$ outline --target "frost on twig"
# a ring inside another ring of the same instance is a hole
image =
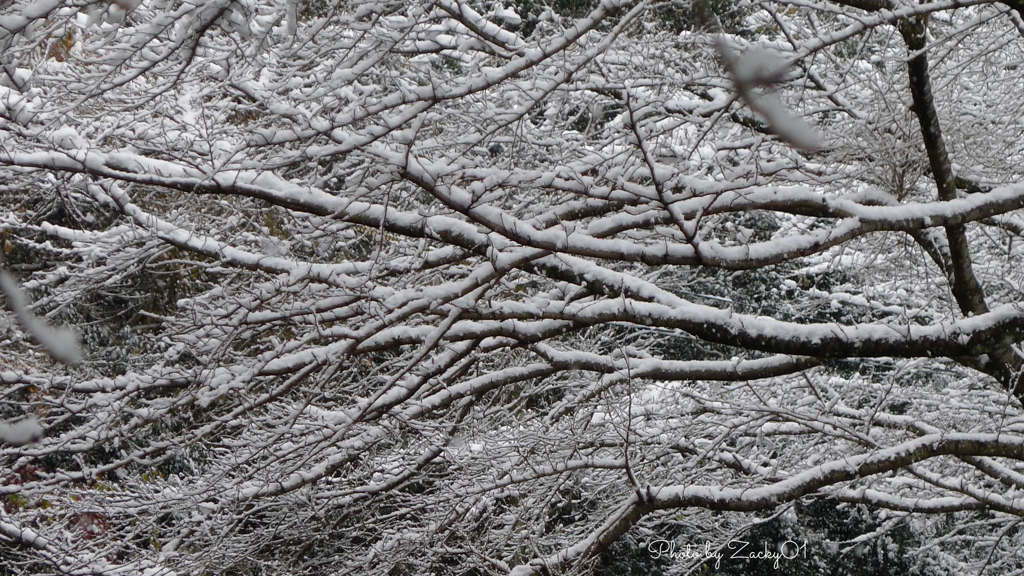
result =
[[[23,446],[40,440],[43,436],[43,429],[34,415],[15,423],[4,422],[0,421],[0,442],[13,446]]]
[[[0,271],[0,290],[6,295],[8,306],[16,315],[22,327],[47,349],[50,356],[56,361],[69,364],[74,364],[82,360],[82,355],[76,334],[71,328],[55,327],[36,317],[28,308],[27,299],[14,279],[5,271]]]
[[[821,146],[821,136],[815,129],[787,109],[778,97],[770,91],[785,76],[789,66],[787,62],[774,53],[753,46],[741,54],[736,54],[727,44],[723,38],[718,37],[716,44],[725,68],[732,78],[740,98],[755,112],[764,118],[772,132],[786,142],[795,147],[807,150],[818,150]]]

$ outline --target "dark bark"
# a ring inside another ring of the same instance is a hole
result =
[[[899,30],[912,56],[908,63],[909,82],[913,101],[913,110],[919,122],[921,133],[940,201],[948,201],[956,199],[957,183],[945,145],[932,93],[927,54],[927,28],[924,16],[900,21]],[[974,273],[965,224],[945,225],[950,257],[947,275],[952,293],[962,313],[967,316],[984,314],[989,311],[983,288]],[[989,360],[977,358],[958,358],[962,363],[995,377],[1024,402],[1024,391],[1020,387],[1022,360],[1012,349],[1008,342],[992,350]]]

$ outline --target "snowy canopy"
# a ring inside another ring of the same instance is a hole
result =
[[[0,574],[602,574],[699,572],[703,559],[654,557],[647,547],[658,540],[722,550],[734,539],[807,542],[801,573],[861,574],[848,558],[859,553],[874,570],[908,574],[1013,573],[1024,570],[1024,401],[1023,118],[1024,22],[1016,4],[975,1],[690,2],[437,0],[426,2],[307,0],[10,0],[0,6],[0,289]],[[739,575],[750,566],[723,561],[723,571]]]

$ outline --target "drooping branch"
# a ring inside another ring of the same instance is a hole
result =
[[[648,487],[643,498],[633,494],[598,528],[585,539],[559,553],[518,566],[510,571],[510,576],[527,576],[543,573],[553,567],[563,570],[597,556],[624,534],[642,518],[657,511],[696,507],[710,510],[746,512],[771,509],[825,489],[899,469],[940,456],[984,456],[1024,460],[1024,438],[1005,434],[966,434],[952,433],[926,435],[883,450],[828,462],[768,485],[751,488],[728,488],[696,485],[657,487]],[[933,504],[926,500],[921,504],[924,509],[971,509],[971,500],[956,499]],[[879,504],[888,501],[895,507],[913,505],[907,499],[878,498]],[[1014,512],[1024,516],[1024,508],[1016,503]],[[847,490],[839,494],[849,497],[856,492]]]

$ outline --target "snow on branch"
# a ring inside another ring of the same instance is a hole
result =
[[[699,485],[647,487],[645,493],[631,496],[599,527],[582,540],[558,553],[517,566],[509,573],[518,576],[526,576],[539,573],[542,568],[557,566],[564,569],[598,554],[626,530],[645,516],[659,510],[696,507],[718,510],[745,511],[771,509],[822,489],[884,473],[943,455],[974,456],[995,456],[1024,461],[1024,437],[988,434],[936,434],[921,437],[877,452],[848,457],[823,464],[774,483],[759,487],[738,489]],[[947,499],[923,502],[922,509],[932,507],[937,511],[970,508],[970,501]],[[899,507],[906,499],[888,496],[878,498],[878,502]],[[839,493],[848,498],[855,493],[848,489]],[[1020,504],[1014,504],[1017,514],[1024,512]]]
[[[945,0],[889,6],[868,0],[731,7],[709,31],[707,14],[624,0],[566,3],[243,0],[70,3],[0,3],[0,259],[22,284],[0,275],[13,322],[0,325],[0,556],[18,572],[278,575],[585,572],[597,560],[611,573],[634,570],[612,548],[653,535],[738,534],[750,528],[855,542],[884,559],[892,531],[914,530],[906,545],[923,563],[956,557],[960,573],[1012,572],[998,551],[1024,545],[1017,529],[1024,476],[1019,346],[1024,340],[1024,272],[1018,213],[1023,210],[1020,51],[1011,14],[985,0]],[[939,197],[906,79],[908,59],[927,63],[948,161]],[[852,509],[856,503],[859,533],[838,535],[820,527]],[[34,316],[25,293],[44,294],[34,306],[77,327],[77,335]],[[970,266],[976,307],[962,307],[956,284]],[[918,27],[911,53],[890,27]],[[31,341],[72,367],[58,374]],[[846,558],[820,545],[815,560],[834,565]],[[651,571],[665,566],[632,553],[627,560]]]

